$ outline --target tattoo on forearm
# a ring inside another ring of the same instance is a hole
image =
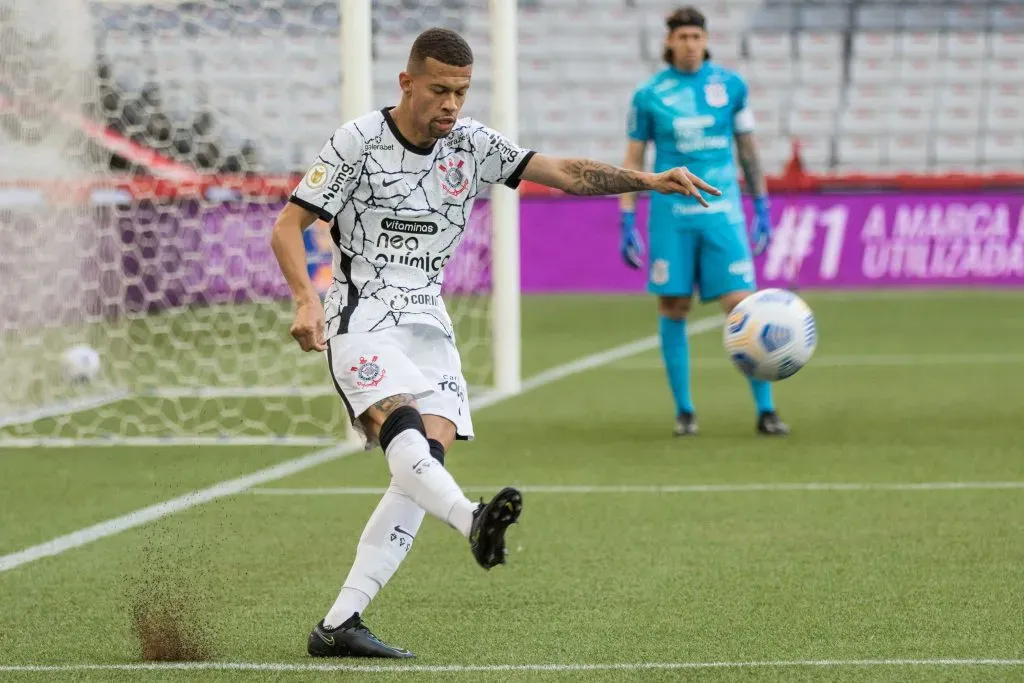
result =
[[[413,395],[407,394],[398,394],[381,400],[373,404],[373,408],[383,412],[389,414],[398,408],[407,405],[414,405],[415,399]]]
[[[748,192],[755,195],[763,195],[767,189],[765,179],[756,145],[753,136],[749,134],[737,136],[737,149],[739,161],[743,172]]]
[[[568,194],[577,195],[608,195],[647,190],[648,187],[638,172],[591,160],[569,160],[566,165],[565,169],[570,179],[570,185],[564,189]]]

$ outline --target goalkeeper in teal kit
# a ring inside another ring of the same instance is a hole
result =
[[[643,84],[633,96],[628,125],[628,149],[624,167],[643,170],[647,143],[655,144],[655,171],[683,165],[723,191],[721,197],[712,198],[707,208],[666,195],[652,194],[650,200],[648,289],[659,298],[659,328],[663,358],[676,409],[675,435],[694,435],[698,430],[690,386],[689,352],[686,323],[695,291],[704,302],[718,300],[726,314],[757,288],[734,155],[738,155],[747,186],[755,196],[754,254],[759,254],[768,244],[771,230],[767,190],[753,137],[754,121],[747,104],[747,86],[739,75],[708,61],[706,19],[697,9],[686,7],[668,16],[664,58],[670,65]],[[789,431],[776,412],[769,382],[750,380],[757,411],[757,432],[768,435],[786,435]],[[621,200],[622,256],[630,267],[641,269],[643,248],[635,223],[635,195],[623,195]]]

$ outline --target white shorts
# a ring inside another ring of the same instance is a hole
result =
[[[328,342],[327,358],[336,388],[345,404],[354,427],[366,437],[358,418],[375,403],[394,395],[409,394],[415,397],[421,414],[443,416],[455,425],[458,440],[468,440],[474,437],[469,405],[468,389],[462,373],[461,360],[453,341],[440,330],[429,325],[409,324],[372,332],[347,333],[332,337]],[[367,448],[376,444],[368,441]]]

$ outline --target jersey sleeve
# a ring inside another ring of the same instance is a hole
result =
[[[329,222],[338,214],[354,187],[362,162],[363,140],[356,132],[344,127],[338,129],[326,143],[302,179],[292,192],[289,201],[307,210],[317,214],[322,221]]]
[[[515,189],[519,186],[522,174],[535,152],[521,147],[500,133],[474,121],[475,128],[473,132],[474,152],[477,163],[477,170],[480,181],[489,184],[503,184],[510,188]]]
[[[630,106],[627,125],[629,139],[645,142],[653,139],[653,116],[647,104],[644,89],[639,89],[634,94]]]
[[[735,134],[742,134],[754,132],[756,125],[755,117],[748,103],[748,88],[747,84],[743,78],[736,76],[735,81],[737,94],[733,117],[733,126]]]

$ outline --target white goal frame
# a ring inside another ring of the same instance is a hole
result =
[[[488,386],[477,388],[493,398],[515,395],[521,391],[521,336],[519,194],[515,191],[496,184],[489,193],[490,235],[490,279],[489,306],[491,381]],[[338,0],[341,21],[340,30],[341,85],[339,94],[343,121],[354,119],[373,109],[373,71],[372,0]],[[518,138],[517,16],[518,8],[515,0],[488,0],[492,75],[491,119],[486,124],[514,140]],[[333,437],[256,436],[123,436],[119,438],[0,437],[0,447],[71,447],[95,444],[132,446],[261,445],[319,446],[345,439],[352,441],[360,438],[345,420],[342,432]],[[66,402],[1,420],[0,425],[19,424],[56,415],[70,414],[116,403],[134,396],[126,391],[94,396],[79,402]],[[273,395],[336,396],[328,382],[324,387],[282,387],[222,388],[210,387],[199,393],[198,397],[220,397]],[[164,398],[191,397],[196,393],[187,388],[168,387],[149,391],[144,395]],[[144,0],[103,0],[113,4],[136,4]]]

